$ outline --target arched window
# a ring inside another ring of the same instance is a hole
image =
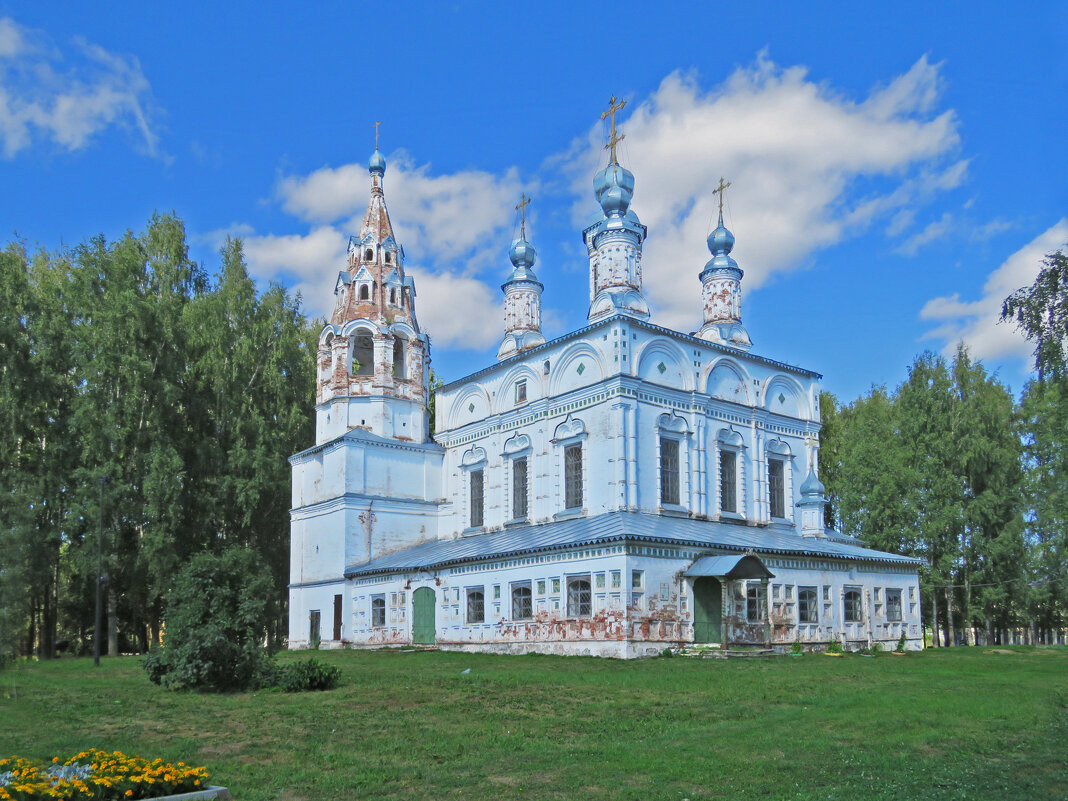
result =
[[[372,596],[371,603],[371,626],[377,628],[385,626],[385,599],[384,595]]]
[[[370,292],[368,284],[362,284],[360,288],[359,299],[362,300],[369,300]]]
[[[466,623],[483,623],[485,618],[484,611],[484,592],[482,588],[472,589],[467,590],[466,617]]]
[[[845,591],[843,599],[844,603],[844,621],[847,623],[858,623],[862,622],[862,615],[861,592],[857,589],[850,589]]]
[[[529,582],[512,586],[512,620],[523,620],[532,618],[532,591]]]
[[[374,256],[373,249],[367,248],[365,252],[365,260],[369,261],[373,260]]]
[[[396,289],[391,287],[390,292],[390,305],[396,305],[397,301],[396,296]]]
[[[818,623],[817,593],[815,588],[809,587],[799,588],[798,596],[799,610],[799,622],[805,624],[813,624]]]
[[[349,374],[362,376],[374,374],[374,348],[372,335],[361,330],[354,335],[352,357],[352,367]]]
[[[393,354],[393,371],[392,373],[394,378],[403,379],[407,379],[406,362],[406,352],[405,341],[402,337],[398,336],[394,339]]]
[[[388,264],[392,262],[392,255],[390,252],[386,252],[385,255],[385,262]]]
[[[592,612],[591,591],[591,584],[588,576],[583,577],[569,577],[567,584],[567,617],[590,617]]]

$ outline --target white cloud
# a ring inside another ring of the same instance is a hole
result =
[[[245,255],[251,275],[262,280],[277,280],[302,295],[304,309],[309,316],[328,316],[333,306],[332,288],[336,272],[344,267],[348,236],[332,226],[319,226],[307,234],[275,235],[242,235]]]
[[[963,181],[968,162],[940,163],[959,144],[957,117],[951,110],[931,116],[938,99],[939,66],[921,58],[909,71],[857,103],[808,78],[804,67],[779,68],[762,53],[752,67],[738,70],[721,85],[704,94],[693,75],[676,72],[666,77],[651,96],[634,104],[633,112],[624,119],[623,161],[637,176],[633,209],[651,229],[643,261],[646,289],[660,323],[690,331],[699,325],[696,276],[709,256],[704,239],[715,224],[716,202],[711,192],[722,174],[732,181],[727,206],[739,214],[726,222],[738,239],[734,254],[745,272],[743,289],[756,289],[775,274],[801,268],[813,252],[843,239],[873,219]],[[593,210],[591,179],[604,162],[602,126],[597,126],[559,162],[572,178],[572,191],[583,199],[574,206],[576,223],[585,223]],[[857,198],[857,183],[872,179],[890,183],[894,189],[875,197]]]
[[[420,328],[431,336],[434,345],[447,347],[481,349],[497,344],[503,335],[503,309],[499,291],[476,279],[452,273],[438,273],[415,269],[409,269],[417,288],[416,310]]]
[[[74,47],[65,54],[49,44],[42,33],[20,25],[10,18],[1,18],[0,23],[0,145],[6,158],[10,158],[33,143],[35,137],[46,137],[70,152],[84,147],[94,135],[113,125],[135,129],[147,153],[153,155],[157,153],[158,136],[150,121],[154,106],[150,85],[135,57],[115,54],[79,38],[74,40]],[[73,62],[73,66],[64,69],[64,64]]]
[[[1010,323],[999,323],[1002,305],[1006,297],[1018,289],[1032,284],[1040,271],[1043,256],[1068,244],[1068,217],[1062,219],[1012,255],[989,276],[984,286],[982,297],[974,301],[962,301],[958,293],[929,300],[920,312],[921,319],[941,322],[938,326],[925,334],[924,339],[944,340],[944,352],[951,354],[957,343],[963,340],[969,347],[973,356],[979,359],[994,359],[1015,356],[1029,362],[1034,347]]]
[[[937,220],[930,223],[919,232],[908,238],[895,251],[908,256],[914,256],[920,248],[944,236],[950,231],[953,221],[952,215],[946,212]]]

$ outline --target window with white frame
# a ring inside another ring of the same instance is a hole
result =
[[[583,484],[582,446],[580,442],[564,447],[564,472],[565,510],[578,509],[582,507],[583,501]]]
[[[769,493],[770,515],[774,518],[782,518],[786,517],[785,508],[785,460],[771,456],[768,461],[768,475]]]
[[[484,519],[484,470],[480,468],[469,471],[469,478],[470,502],[470,528],[482,527]]]
[[[375,628],[380,628],[385,626],[385,617],[386,603],[384,594],[380,595],[375,595],[371,596],[371,626]]]
[[[467,588],[466,607],[466,623],[482,623],[485,619],[485,608],[484,587]]]
[[[720,450],[720,511],[734,513],[738,513],[737,486],[737,453],[730,450]]]
[[[660,440],[660,492],[662,505],[680,505],[680,470],[679,441],[674,438],[661,435]]]
[[[748,622],[761,622],[765,620],[767,616],[766,608],[767,603],[766,586],[759,582],[749,581],[746,587],[746,616]]]
[[[858,623],[862,622],[862,595],[859,589],[854,588],[852,589],[846,589],[843,596],[843,618],[846,623]]]
[[[512,459],[512,519],[526,519],[528,512],[528,458],[524,456]]]
[[[515,388],[515,401],[517,404],[526,402],[527,398],[527,383],[526,379],[520,379],[516,381]]]
[[[886,610],[886,617],[888,622],[900,622],[902,619],[902,591],[899,589],[891,589],[887,588],[885,592]]]
[[[799,622],[803,624],[817,624],[819,619],[818,615],[817,592],[816,587],[801,587],[798,591],[798,606]]]
[[[525,582],[512,585],[511,594],[512,616],[512,620],[523,620],[530,619],[533,614],[532,595],[530,582]]]
[[[592,610],[591,584],[589,575],[567,578],[567,617],[590,617]]]

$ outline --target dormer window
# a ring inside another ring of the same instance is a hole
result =
[[[385,262],[388,264],[392,262],[392,255],[390,252],[386,252],[385,257]]]
[[[367,248],[365,252],[365,260],[369,261],[373,260],[374,256],[373,249]]]
[[[396,289],[391,287],[390,292],[390,305],[396,305],[397,303]],[[388,253],[387,255],[387,262],[388,260]]]
[[[370,296],[370,292],[369,287],[366,283],[360,286],[359,300],[369,300]]]

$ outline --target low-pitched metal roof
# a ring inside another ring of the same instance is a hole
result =
[[[682,574],[689,577],[723,577],[731,579],[768,578],[774,578],[774,574],[770,572],[759,558],[751,554],[729,555],[700,557]]]
[[[832,541],[807,539],[795,534],[768,528],[633,512],[612,512],[601,515],[512,528],[496,532],[448,540],[437,540],[345,568],[345,577],[351,577],[441,568],[462,563],[623,541],[631,541],[714,548],[772,554],[806,556],[919,565],[923,560]]]

